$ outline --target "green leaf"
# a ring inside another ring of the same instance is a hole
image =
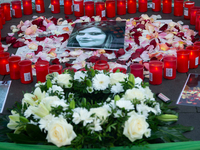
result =
[[[176,125],[172,126],[174,127],[168,127],[170,128],[174,128],[180,132],[182,133],[186,132],[191,131],[195,128],[191,126],[185,126],[178,124]]]
[[[27,134],[32,138],[34,138],[36,140],[41,141],[45,141],[46,137],[46,135],[42,132],[41,131],[39,127],[35,125],[31,124],[27,124],[26,127]]]
[[[47,85],[47,89],[51,88],[52,86],[51,80],[49,79],[48,78],[46,83]]]

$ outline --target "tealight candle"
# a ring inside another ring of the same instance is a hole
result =
[[[144,77],[143,74],[144,66],[142,64],[136,63],[134,63],[130,65],[130,73],[134,75],[136,77],[140,77],[143,81]]]
[[[181,73],[185,73],[188,72],[189,68],[189,51],[185,50],[177,50],[177,71]]]
[[[126,0],[117,0],[117,14],[120,15],[125,15],[126,13]]]
[[[176,65],[177,67],[176,62],[177,58],[173,56],[166,56],[163,58],[164,64],[164,78],[167,79],[175,79],[176,75]]]
[[[94,16],[94,2],[92,1],[86,1],[85,4],[85,16],[91,17]]]
[[[11,20],[12,16],[11,18],[11,14],[10,3],[2,3],[1,6],[2,7],[4,11],[5,19],[7,21]]]
[[[162,12],[165,13],[171,13],[172,11],[172,0],[163,0],[163,8]]]
[[[106,14],[108,18],[112,18],[116,16],[115,5],[115,0],[107,0],[106,3]]]
[[[38,13],[44,13],[45,12],[44,1],[45,0],[35,0],[35,5],[37,14]]]
[[[29,83],[33,82],[32,67],[32,62],[29,60],[23,60],[18,63],[20,68],[20,75],[21,83],[25,84],[29,84]]]
[[[127,11],[129,14],[136,13],[137,8],[136,1],[137,0],[127,0],[127,4],[128,10]]]
[[[189,60],[190,62],[189,67],[190,69],[197,68],[199,63],[199,48],[196,46],[187,46],[186,49],[187,50],[189,51]]]
[[[200,63],[200,41],[196,41],[194,44],[194,46],[198,47],[199,51],[199,65]],[[200,22],[200,17],[199,20]],[[200,27],[200,24],[199,25]],[[199,29],[200,31],[200,28]]]
[[[60,13],[60,0],[51,0],[51,12],[55,14],[58,13]]]
[[[190,12],[191,8],[195,5],[195,2],[191,1],[186,1],[184,4],[184,19],[185,19],[189,20],[190,18]]]
[[[159,12],[157,11],[161,11],[161,0],[152,0],[152,11]]]
[[[23,11],[24,15],[31,15],[33,13],[32,4],[32,0],[22,0],[23,2]]]
[[[139,6],[138,11],[141,12],[147,12],[147,0],[139,0],[138,2]]]
[[[42,61],[38,61],[35,63],[36,73],[37,82],[41,81],[39,82],[45,82],[46,80],[46,75],[48,74],[49,68],[49,62],[45,60],[40,60]]]
[[[108,65],[107,61],[103,60],[99,60],[98,62],[97,60],[94,66],[94,69],[97,70],[107,70],[108,72],[109,68],[109,63]]]
[[[95,3],[96,9],[96,16],[105,17],[106,16],[105,9],[105,2],[97,2]]]
[[[84,9],[83,4],[83,0],[74,0],[74,14],[76,17],[80,17],[84,15]]]
[[[8,59],[10,55],[8,52],[1,52],[0,55],[0,75],[6,75],[10,73],[9,64]]]
[[[49,68],[49,73],[58,72],[60,75],[62,72],[62,66],[58,64],[53,65],[49,66],[49,67],[48,70]]]
[[[22,16],[21,2],[22,1],[17,1],[19,0],[15,1],[10,2],[12,3],[12,7],[13,17],[16,18],[21,18]]]
[[[126,74],[127,71],[126,68],[122,67],[116,67],[114,68],[113,69],[113,73],[115,73],[117,71],[121,72],[125,74]]]
[[[5,16],[4,11],[2,7],[0,7],[0,14],[1,12],[0,16],[2,20],[2,23],[4,26],[5,22]]]
[[[10,73],[10,78],[14,80],[20,79],[20,75],[19,62],[21,61],[21,57],[19,56],[12,56],[8,59],[9,63]]]
[[[200,11],[197,11],[196,16],[195,29],[198,30],[199,30],[199,21],[200,15]]]
[[[73,9],[72,0],[64,0],[64,13],[67,15],[69,15],[73,13]]]
[[[153,60],[149,62],[149,83],[154,85],[158,85],[162,83],[162,73],[163,63],[160,61]]]
[[[195,6],[191,8],[190,15],[190,23],[191,25],[195,25],[196,21],[196,14],[199,9],[200,11],[200,7]]]
[[[184,0],[174,0],[174,16],[182,16],[183,14],[183,4]]]

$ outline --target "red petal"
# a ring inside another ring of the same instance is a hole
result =
[[[40,26],[39,29],[45,31],[46,31],[46,27],[44,26]]]
[[[168,27],[168,24],[163,25],[159,30],[161,31],[165,31]]]
[[[106,53],[111,54],[114,52],[111,50],[105,50]]]
[[[58,37],[63,37],[64,39],[60,42],[62,42],[66,41],[69,37],[69,34],[67,33],[63,33],[65,34],[58,35]]]
[[[52,61],[52,64],[60,64],[59,60],[60,59],[56,58]]]
[[[132,53],[131,58],[134,59],[139,57],[140,55],[140,53],[138,52],[134,52],[136,53]]]
[[[93,56],[89,57],[86,61],[89,62],[94,63],[99,60],[99,57],[97,56]]]
[[[149,44],[154,46],[154,50],[157,45],[156,40],[154,39],[150,42],[151,43]]]
[[[69,53],[71,51],[69,50],[64,50]]]
[[[108,62],[108,58],[102,54],[100,56],[100,60],[104,60]]]
[[[43,41],[47,38],[45,37],[36,37],[36,41],[40,41],[38,42]]]
[[[37,51],[34,51],[35,53],[36,56],[39,52],[43,51],[43,47],[40,45],[38,45],[38,47]]]
[[[65,63],[66,68],[67,67],[69,67],[73,66],[73,64]]]
[[[144,30],[145,29],[145,25],[143,24],[139,24],[138,23],[137,28],[143,29]]]
[[[126,51],[129,51],[132,47],[130,43],[129,45],[126,49]]]
[[[90,18],[92,23],[93,22],[96,20],[94,18]]]
[[[39,27],[43,25],[43,19],[37,19],[33,21],[32,22],[33,25],[37,25]]]
[[[126,65],[126,61],[121,60],[117,60],[116,62],[123,65]]]
[[[102,17],[101,20],[103,21],[107,21],[107,18],[106,17]]]
[[[70,18],[69,17],[68,15],[65,15],[65,18],[66,20]]]
[[[135,53],[139,53],[141,55],[145,49],[143,48],[139,48],[141,49],[136,49]]]
[[[17,39],[15,37],[7,36],[6,37],[6,42],[7,44],[11,44],[15,43]]]
[[[21,47],[27,45],[23,43],[25,42],[18,41],[13,44],[13,48],[16,48]]]
[[[74,21],[71,19],[67,19],[68,24],[69,23],[72,23]]]
[[[41,61],[42,59],[39,57],[37,60],[37,61]]]
[[[49,19],[56,25],[57,25],[57,21],[58,19],[53,17],[54,18]]]
[[[123,48],[121,48],[118,50],[118,54],[121,56],[125,54],[125,52]]]

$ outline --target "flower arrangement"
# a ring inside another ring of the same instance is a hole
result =
[[[143,82],[140,78],[136,78],[131,74],[124,74],[118,71],[114,73],[110,72],[95,70],[86,66],[86,71],[79,71],[75,72],[68,70],[61,74],[54,73],[47,75],[47,81],[44,83],[37,83],[35,86],[35,90],[31,93],[25,93],[21,105],[19,105],[12,110],[12,115],[9,116],[9,122],[6,126],[15,133],[6,133],[10,140],[19,143],[49,144],[51,143],[59,147],[64,146],[76,148],[95,148],[119,146],[126,146],[139,145],[149,143],[154,143],[156,139],[160,139],[162,142],[181,141],[185,141],[189,140],[182,135],[183,132],[192,130],[192,128],[179,125],[173,125],[172,123],[178,119],[176,112],[168,108],[168,105],[158,102],[149,88],[148,83]]]

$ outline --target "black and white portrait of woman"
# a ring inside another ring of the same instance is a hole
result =
[[[124,43],[125,25],[126,25],[125,21],[102,21],[100,22],[92,22],[76,23],[74,28],[69,38],[67,47],[72,48],[79,48],[100,49],[106,49],[117,50],[120,48],[124,48]]]

